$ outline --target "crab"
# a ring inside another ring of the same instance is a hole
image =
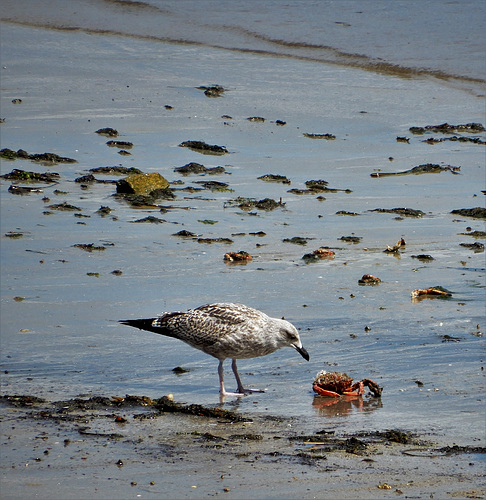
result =
[[[369,379],[364,379],[353,384],[353,379],[345,373],[320,371],[317,375],[313,383],[313,391],[320,395],[338,398],[342,396],[361,396],[364,392],[364,387],[367,386],[375,397],[380,397],[382,392],[382,387],[380,387],[373,381]]]

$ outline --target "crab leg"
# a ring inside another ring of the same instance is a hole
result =
[[[335,397],[340,397],[341,395],[336,392],[323,389],[316,384],[313,384],[313,387],[314,391],[320,395],[324,396]]]
[[[351,392],[344,392],[344,394],[361,395],[364,393],[364,381],[358,381],[360,382],[356,382],[351,388]],[[357,392],[356,390],[357,388]]]

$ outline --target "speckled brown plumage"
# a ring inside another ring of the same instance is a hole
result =
[[[283,319],[271,318],[262,312],[242,304],[226,303],[215,303],[206,305],[183,312],[175,312],[165,313],[156,318],[129,320],[119,321],[124,324],[182,340],[189,345],[219,359],[220,391],[222,395],[240,395],[250,391],[245,390],[239,378],[236,366],[236,359],[252,358],[267,355],[282,347],[289,346],[295,348],[305,359],[309,359],[308,353],[302,346],[298,332],[292,324]],[[223,379],[223,361],[228,358],[233,359],[232,367],[238,384],[238,393],[227,393],[224,388]]]

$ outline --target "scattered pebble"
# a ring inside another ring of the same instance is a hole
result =
[[[117,130],[112,128],[100,128],[102,129],[98,129],[95,133],[99,134],[100,135],[104,135],[110,137],[117,137],[119,134]]]
[[[361,279],[358,280],[359,285],[360,284],[373,285],[381,283],[381,279],[374,276],[370,274],[364,274]]]

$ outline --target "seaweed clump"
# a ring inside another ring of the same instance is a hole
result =
[[[56,163],[75,163],[78,161],[72,158],[64,157],[60,156],[54,153],[29,154],[24,150],[20,149],[16,151],[11,150],[7,148],[3,148],[5,149],[0,150],[0,158],[7,159],[7,160],[26,159],[37,162]]]
[[[456,209],[451,211],[451,214],[455,214],[463,216],[471,217],[475,218],[486,219],[486,208],[482,207],[474,207],[476,208],[472,208]]]
[[[460,132],[474,133],[483,132],[486,130],[481,123],[471,123],[456,125],[451,125],[447,123],[444,123],[439,125],[431,125],[423,127],[410,127],[409,129],[411,133],[418,135],[424,134],[426,132],[431,132],[449,134],[449,133]]]
[[[52,172],[39,173],[31,171],[26,171],[19,169],[14,169],[9,173],[5,174],[0,177],[5,179],[19,181],[43,182],[48,183],[56,183],[60,179],[60,175],[58,173]]]
[[[193,150],[204,154],[221,155],[228,153],[227,147],[216,145],[212,145],[208,144],[203,141],[185,141],[181,143],[180,142],[179,147],[186,147]]]

